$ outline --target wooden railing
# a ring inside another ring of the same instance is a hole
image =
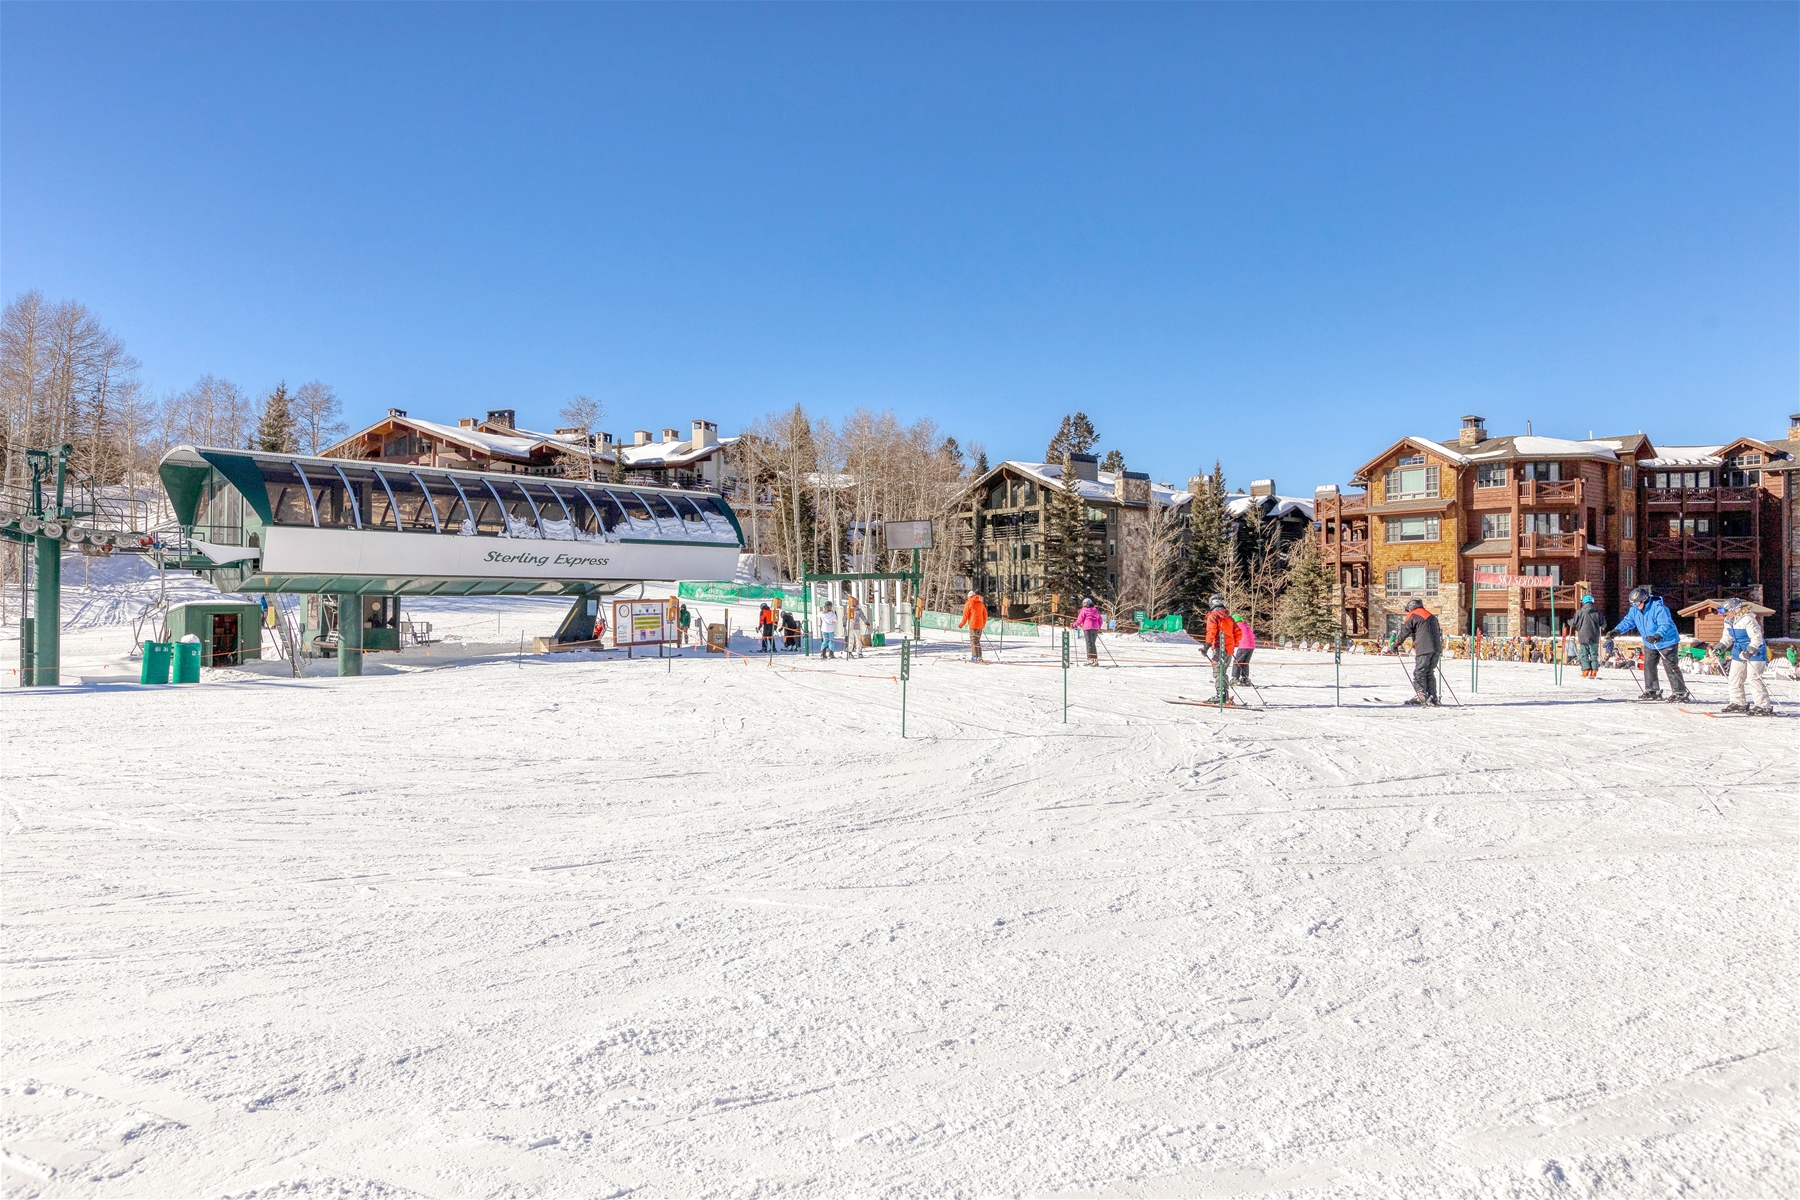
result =
[[[1582,497],[1582,480],[1552,481],[1539,481],[1527,480],[1519,483],[1521,504],[1528,507],[1543,504],[1560,504],[1579,503]]]
[[[1651,537],[1645,541],[1651,557],[1697,557],[1708,558],[1731,557],[1747,557],[1754,558],[1759,556],[1759,539],[1755,537],[1723,536],[1699,536],[1690,535],[1679,537]]]
[[[1579,551],[1583,545],[1583,535],[1578,533],[1543,534],[1532,533],[1519,534],[1519,549],[1521,556],[1556,553],[1563,554]]]

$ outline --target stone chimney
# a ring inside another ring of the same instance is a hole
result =
[[[476,419],[472,417],[460,418],[458,424],[460,429],[474,429],[478,423]]]
[[[1464,415],[1462,419],[1462,423],[1459,435],[1459,444],[1466,447],[1476,445],[1486,440],[1485,419],[1477,415]]]
[[[1253,498],[1272,497],[1276,495],[1275,482],[1271,479],[1252,480],[1250,494]]]
[[[1335,498],[1339,493],[1339,487],[1335,484],[1328,484],[1315,487],[1315,498]]]
[[[665,427],[662,431],[662,441],[666,443],[669,442],[677,442],[681,440],[679,430],[672,428]]]
[[[1147,472],[1121,471],[1115,474],[1114,491],[1115,499],[1122,503],[1139,504],[1148,504],[1150,497],[1150,480]]]
[[[387,416],[390,418],[405,418],[407,414],[406,410],[398,408],[391,407],[387,409]]]
[[[1197,497],[1203,493],[1209,484],[1209,477],[1197,475],[1189,478],[1187,482],[1187,490],[1190,495]]]
[[[643,430],[636,430],[633,434],[633,446],[642,446],[649,445],[652,439],[649,431]]]
[[[1098,482],[1098,458],[1092,455],[1077,453],[1070,456],[1074,475],[1077,479]]]
[[[559,427],[554,430],[555,437],[566,439],[583,440],[587,438],[589,432],[581,427]]]
[[[515,411],[508,409],[499,409],[497,410],[488,410],[486,420],[487,424],[500,426],[509,429],[515,428]]]
[[[1788,440],[1793,441],[1800,440],[1800,413],[1789,414]]]
[[[599,447],[604,448],[611,447],[614,443],[614,437],[611,433],[602,431],[595,434],[595,444]]]
[[[698,449],[717,444],[718,440],[716,423],[697,419],[691,422],[692,434],[691,441],[693,449]]]

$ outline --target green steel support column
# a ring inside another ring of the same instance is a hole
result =
[[[363,626],[361,596],[354,594],[339,594],[338,599],[338,633],[337,664],[339,676],[358,676],[362,675],[363,655]]]
[[[35,538],[34,589],[34,662],[31,682],[36,686],[56,686],[59,682],[60,648],[60,569],[61,545],[59,540],[40,536]]]

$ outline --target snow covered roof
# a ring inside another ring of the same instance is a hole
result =
[[[736,436],[718,438],[714,443],[695,448],[691,439],[648,443],[642,446],[619,444],[616,449],[628,466],[682,466],[705,458],[741,440]]]
[[[1279,519],[1298,512],[1310,521],[1314,514],[1313,501],[1309,498],[1278,496],[1257,497],[1244,494],[1236,494],[1229,498],[1226,505],[1228,514],[1233,517],[1242,517],[1254,502],[1267,499],[1274,501],[1265,514],[1268,518]]]
[[[578,443],[564,442],[553,438],[521,431],[506,435],[470,428],[451,426],[409,417],[392,419],[406,423],[443,440],[470,446],[489,454],[518,459],[527,459],[535,447],[546,445],[579,453],[584,449]]]
[[[1463,461],[1485,461],[1502,458],[1563,458],[1580,457],[1599,458],[1616,461],[1622,444],[1615,440],[1574,440],[1527,435],[1523,436],[1489,439],[1467,453]]]
[[[1640,461],[1640,466],[1650,468],[1689,467],[1711,467],[1720,465],[1721,460],[1719,456],[1723,445],[1708,446],[1665,446],[1658,448],[1657,457]]]
[[[1105,502],[1117,502],[1116,489],[1117,473],[1099,470],[1095,481],[1075,479],[1075,491],[1086,499]],[[1061,464],[1035,463],[1016,460],[1005,460],[996,468],[1009,467],[1035,478],[1042,483],[1065,490],[1061,477],[1062,471]],[[1152,483],[1150,487],[1152,496],[1162,507],[1179,506],[1190,498],[1190,493],[1159,483]]]

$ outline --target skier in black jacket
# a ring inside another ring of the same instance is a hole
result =
[[[1426,609],[1416,597],[1406,604],[1407,617],[1391,643],[1395,649],[1410,639],[1414,643],[1415,667],[1413,678],[1415,697],[1405,702],[1409,705],[1438,706],[1437,672],[1443,646],[1443,634],[1437,617]]]
[[[1583,677],[1598,678],[1600,661],[1600,641],[1606,629],[1606,620],[1597,607],[1591,595],[1583,595],[1580,608],[1569,623],[1569,628],[1577,638],[1577,655]]]

